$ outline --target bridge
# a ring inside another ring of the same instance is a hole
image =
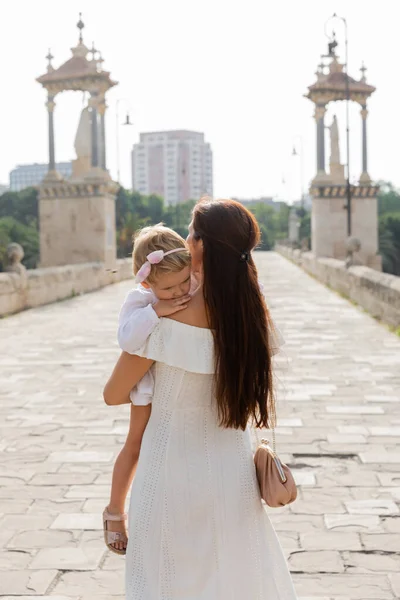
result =
[[[300,488],[298,500],[288,508],[268,510],[286,554],[300,600],[386,600],[400,598],[400,451],[397,443],[400,433],[400,338],[383,325],[276,253],[259,253],[257,261],[273,315],[287,341],[276,361],[278,380],[278,417],[277,444],[280,455],[292,468]],[[124,560],[106,551],[102,535],[101,513],[108,499],[112,467],[127,430],[128,407],[107,408],[102,402],[101,389],[117,357],[116,328],[118,310],[132,282],[125,281],[82,296],[19,313],[0,321],[0,596],[5,600],[37,598],[44,600],[123,600]]]

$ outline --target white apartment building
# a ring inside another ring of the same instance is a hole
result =
[[[32,164],[20,165],[10,172],[10,191],[19,191],[29,187],[39,185],[47,174],[48,170],[48,163],[43,164],[36,163]],[[71,177],[72,173],[72,162],[61,162],[56,164],[56,170],[65,178]]]
[[[185,130],[172,131],[145,133],[140,134],[140,142],[134,145],[132,152],[132,189],[145,195],[156,194],[164,198],[166,204],[175,205],[191,199],[195,200],[205,194],[213,195],[213,176],[212,153],[210,144],[205,142],[204,134]]]

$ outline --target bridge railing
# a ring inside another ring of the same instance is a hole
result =
[[[396,329],[400,329],[400,277],[388,274],[363,266],[354,266],[346,267],[346,262],[330,258],[316,258],[312,252],[304,252],[287,247],[278,245],[275,250],[292,261],[326,285],[358,304],[374,317]]]

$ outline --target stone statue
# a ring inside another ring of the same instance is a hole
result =
[[[26,268],[21,262],[24,257],[24,251],[21,245],[17,243],[10,243],[7,248],[7,252],[8,264],[6,267],[6,272],[15,273],[21,276],[26,275]]]
[[[330,165],[341,165],[340,160],[339,137],[339,133],[338,129],[337,118],[335,114],[332,124],[329,128],[330,132],[331,151],[330,160]]]
[[[73,179],[81,180],[89,172],[91,164],[91,118],[89,108],[87,106],[82,110],[75,138],[74,146],[77,158],[73,162]]]
[[[86,107],[82,110],[77,131],[74,144],[77,159],[90,157],[91,153],[91,121],[90,116],[89,109],[90,108]]]

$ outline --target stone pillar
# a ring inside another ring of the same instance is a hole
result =
[[[98,106],[98,111],[100,115],[100,126],[99,135],[100,141],[99,145],[100,153],[100,165],[103,170],[106,170],[106,152],[105,129],[105,112],[107,107],[104,96]]]
[[[315,108],[315,116],[317,131],[317,175],[325,175],[325,129],[324,118],[326,111],[326,109],[324,105],[317,104]]]
[[[54,129],[54,109],[55,107],[54,96],[49,94],[48,96],[48,100],[46,104],[48,112],[48,130],[49,152],[49,162],[48,171],[53,173],[56,169],[55,162],[55,152]]]
[[[92,92],[89,104],[91,108],[91,164],[92,168],[97,168],[99,165],[99,159],[98,128],[98,96],[97,92]]]
[[[364,104],[360,113],[362,118],[362,173],[360,179],[360,183],[366,183],[370,182],[370,178],[368,172],[368,166],[367,143],[367,121],[368,111],[365,103]]]

